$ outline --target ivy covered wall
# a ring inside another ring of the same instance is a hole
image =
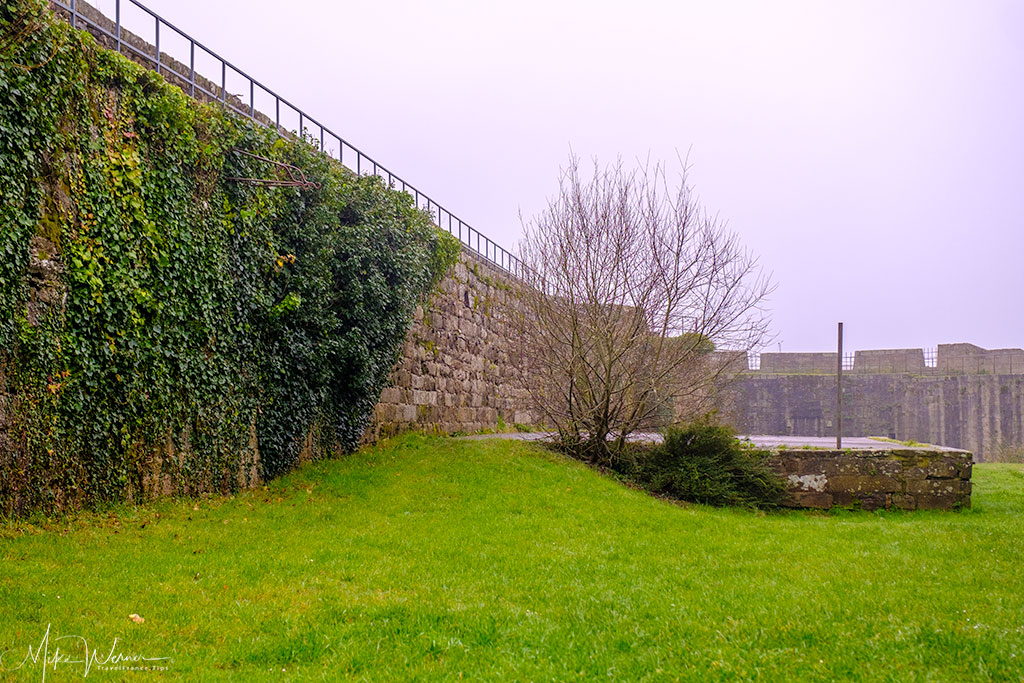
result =
[[[415,208],[408,194],[388,190],[377,177],[356,177],[303,141],[279,139],[274,132],[192,100],[155,74],[95,44],[92,38],[51,15],[42,0],[0,0],[0,515],[59,510],[143,495],[155,485],[179,493],[234,489],[253,476],[272,477],[290,468],[305,448],[315,457],[355,448],[398,355],[416,305],[423,302],[458,255],[458,244]],[[270,187],[231,178],[274,178],[276,168],[241,151],[297,166],[316,187]]]

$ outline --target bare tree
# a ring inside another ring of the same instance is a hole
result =
[[[687,166],[682,163],[677,183],[671,184],[663,163],[627,172],[620,162],[602,170],[595,161],[593,176],[586,182],[581,178],[578,160],[574,156],[561,176],[559,191],[540,215],[526,223],[520,250],[527,281],[516,323],[521,338],[528,389],[539,418],[557,430],[564,444],[582,451],[593,461],[604,461],[623,446],[629,433],[658,428],[707,412],[716,382],[742,354],[767,342],[768,320],[762,306],[774,285],[726,226],[702,209],[686,181]],[[730,350],[734,353],[712,353],[712,349]]]

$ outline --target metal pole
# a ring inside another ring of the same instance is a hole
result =
[[[155,26],[155,41],[156,63],[156,71],[159,75],[161,72],[160,43],[160,19],[154,16]]]
[[[842,449],[842,381],[843,359],[843,322],[838,322],[838,348],[837,373],[836,434],[836,446],[837,450]]]

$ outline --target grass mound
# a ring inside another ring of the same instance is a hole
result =
[[[12,523],[0,528],[0,651],[4,668],[13,669],[50,629],[49,650],[81,654],[81,641],[53,639],[76,634],[103,657],[117,637],[116,652],[160,658],[170,680],[368,679],[603,680],[1017,680],[1024,669],[1024,526],[1024,467],[978,465],[974,509],[960,513],[773,513],[673,505],[627,489],[577,463],[524,442],[449,440],[407,436],[344,459],[314,464],[269,485],[228,498],[165,502],[37,525]],[[48,681],[82,676],[82,664],[59,664]],[[19,671],[0,673],[17,681],[41,674],[31,659]]]

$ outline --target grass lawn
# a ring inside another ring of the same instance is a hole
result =
[[[48,653],[81,660],[84,642],[102,661],[113,645],[122,656],[171,657],[158,672],[103,671],[95,663],[87,676],[104,680],[340,680],[737,680],[1024,680],[1024,465],[976,465],[974,509],[956,513],[760,513],[668,504],[622,486],[532,444],[499,440],[471,441],[406,436],[341,460],[310,465],[261,489],[226,498],[164,502],[41,525],[0,524],[0,651],[6,650],[0,680],[40,680],[42,659],[11,672],[50,630]],[[79,679],[86,672],[83,664],[59,664],[46,670],[47,681]]]

